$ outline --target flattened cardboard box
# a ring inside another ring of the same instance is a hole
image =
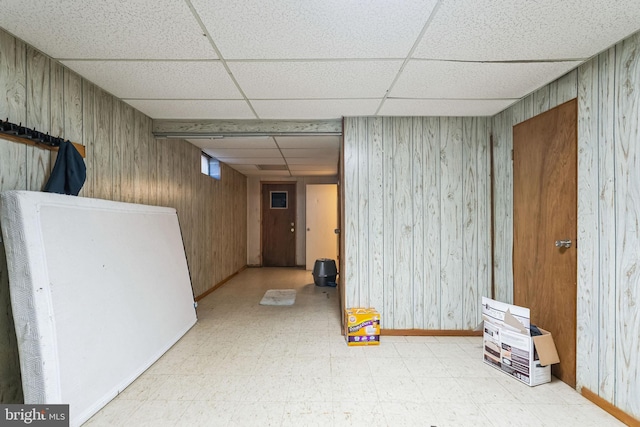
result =
[[[543,335],[530,337],[530,309],[504,303],[483,297],[482,302],[482,310],[484,323],[483,346],[483,360],[488,364],[525,383],[530,386],[551,382],[551,372],[550,365],[560,362],[551,332],[539,328]]]
[[[379,345],[380,337],[380,314],[373,308],[350,308],[345,310],[345,338],[348,346],[355,346]]]

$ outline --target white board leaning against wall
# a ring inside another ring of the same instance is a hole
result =
[[[12,307],[18,343],[25,404],[70,404],[70,426],[82,424],[132,382],[187,332],[196,322],[193,295],[182,240],[175,209],[116,202],[37,192],[12,191],[0,193],[0,222],[6,247]]]

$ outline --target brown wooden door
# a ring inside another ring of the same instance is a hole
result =
[[[531,308],[531,322],[550,331],[553,335],[561,362],[552,368],[553,375],[575,388],[576,376],[576,360],[577,236],[577,101],[573,100],[515,126],[513,130],[514,212],[514,247],[513,258],[514,280],[514,304]],[[572,240],[569,248],[560,248],[555,245],[556,240]]]
[[[296,265],[295,241],[296,231],[295,217],[296,209],[296,183],[263,183],[262,188],[262,265],[266,267],[288,267]]]

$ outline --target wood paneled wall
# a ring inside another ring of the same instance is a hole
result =
[[[374,307],[380,311],[383,329],[473,329],[480,321],[480,297],[490,295],[490,229],[489,118],[390,118],[346,118],[344,133],[345,271],[341,272],[345,285],[347,307]]]
[[[497,298],[504,301],[513,301],[512,257],[512,170],[511,166],[512,126],[575,97],[578,101],[578,228],[577,387],[585,387],[634,417],[640,419],[640,357],[640,227],[640,84],[640,34],[636,34],[599,55],[560,79],[542,88],[493,118],[495,173],[495,226],[496,250],[494,264]]]
[[[246,177],[222,164],[222,180],[218,181],[200,173],[200,149],[182,140],[156,140],[151,133],[151,119],[19,40],[0,30],[0,117],[86,145],[87,180],[80,196],[173,207],[177,209],[194,292],[197,297],[242,268],[246,264],[247,220]],[[56,157],[48,151],[0,139],[0,191],[15,189],[42,190]],[[22,398],[16,340],[10,307],[8,281],[4,248],[0,243],[0,403],[20,402]]]

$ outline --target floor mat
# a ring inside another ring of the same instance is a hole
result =
[[[274,305],[278,306],[289,305],[293,305],[295,301],[296,295],[296,289],[273,289],[267,291],[264,296],[260,302],[260,305]]]

